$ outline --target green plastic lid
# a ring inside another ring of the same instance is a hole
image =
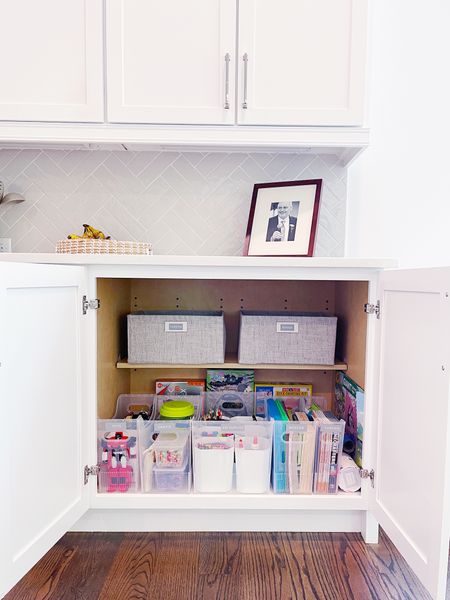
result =
[[[171,400],[164,403],[163,404],[160,409],[160,417],[168,419],[186,419],[192,417],[194,414],[194,405],[190,402],[182,400]]]

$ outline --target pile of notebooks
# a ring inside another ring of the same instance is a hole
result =
[[[332,413],[321,410],[319,406],[313,404],[309,407],[305,407],[305,399],[267,399],[267,412],[270,419],[274,421],[274,431],[272,473],[272,485],[275,493],[304,494],[332,494],[338,491],[337,479],[345,429],[345,421],[337,419]]]

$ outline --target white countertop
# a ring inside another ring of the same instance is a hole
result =
[[[264,257],[242,256],[193,256],[159,255],[144,256],[138,255],[86,255],[43,253],[1,253],[0,261],[29,263],[52,264],[85,265],[102,265],[171,266],[246,267],[260,267],[264,266],[275,267],[303,268],[307,267],[316,268],[346,268],[379,269],[394,268],[398,265],[395,259],[379,258],[324,257]]]

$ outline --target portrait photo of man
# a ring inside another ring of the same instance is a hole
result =
[[[297,217],[292,215],[298,215],[299,202],[294,202],[283,201],[276,203],[272,203],[270,208],[271,210],[270,214],[275,216],[269,217],[266,236],[266,242],[287,242],[294,241],[295,239],[297,223]]]

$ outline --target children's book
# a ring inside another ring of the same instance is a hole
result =
[[[310,384],[292,383],[294,384],[255,383],[255,389],[257,396],[266,397],[278,398],[294,396],[308,397],[312,397],[312,385]]]
[[[234,370],[208,369],[206,377],[206,391],[218,392],[223,391],[252,392],[254,391],[254,370]]]
[[[346,422],[344,446],[344,451],[352,457],[360,468],[362,467],[363,424],[364,412],[364,390],[342,371],[336,373],[335,389],[336,409],[336,415]]]
[[[170,395],[174,396],[191,395],[201,395],[205,390],[205,380],[188,380],[174,381],[167,379],[162,379],[155,382],[155,389],[156,395]]]

